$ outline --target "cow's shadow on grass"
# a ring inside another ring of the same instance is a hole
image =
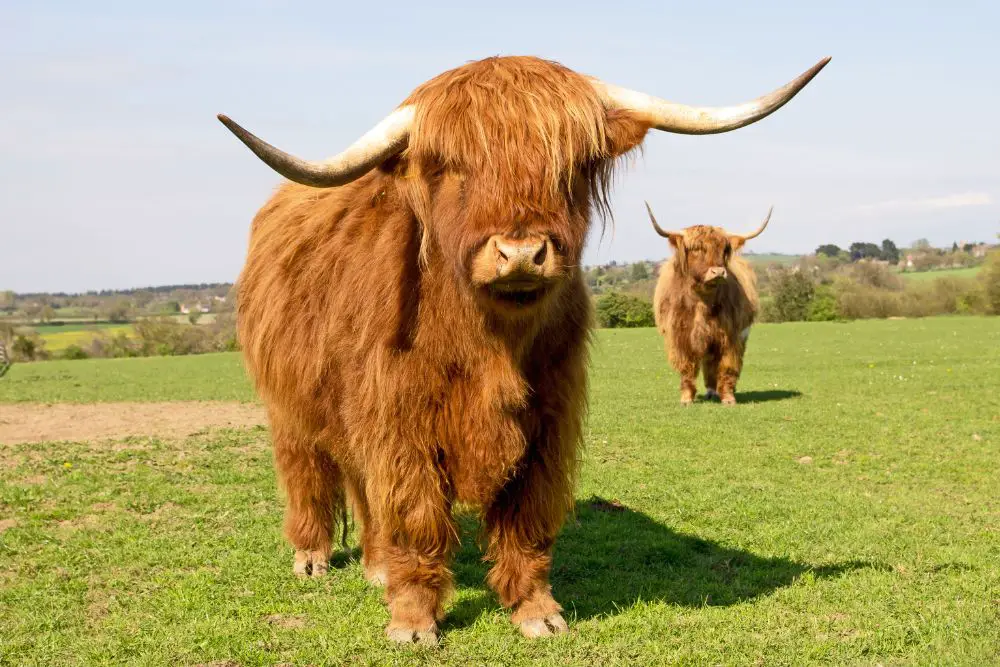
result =
[[[777,401],[801,397],[802,393],[796,390],[766,390],[764,391],[756,391],[736,392],[735,396],[737,404],[748,403],[755,403]]]
[[[745,404],[777,401],[801,397],[802,393],[796,390],[766,390],[764,391],[739,391],[735,392],[735,396],[737,404]],[[720,403],[720,399],[716,397],[709,398],[704,395],[699,395],[698,400],[701,402],[711,402]]]
[[[564,608],[567,618],[580,620],[616,613],[639,602],[660,602],[687,607],[727,606],[765,596],[807,575],[819,578],[833,577],[858,569],[880,566],[871,563],[856,561],[818,567],[780,557],[761,557],[748,551],[726,547],[705,539],[679,533],[623,505],[596,497],[576,503],[576,517],[570,519],[557,541],[551,578],[554,595]],[[496,596],[485,589],[486,564],[481,562],[481,553],[472,542],[476,527],[473,521],[463,518],[463,547],[457,556],[454,566],[458,586],[480,590],[482,594],[462,596],[449,612],[445,626],[462,627],[473,623],[482,613],[497,608]]]

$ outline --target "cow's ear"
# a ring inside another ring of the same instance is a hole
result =
[[[639,147],[651,127],[649,122],[640,118],[632,112],[619,109],[609,109],[606,113],[606,134],[609,157],[614,158],[620,157]]]
[[[745,237],[737,235],[730,235],[728,238],[729,245],[733,253],[740,251],[746,242],[747,239]]]
[[[686,247],[684,241],[684,235],[680,233],[675,233],[671,232],[666,236],[669,242],[674,251],[680,265],[686,269]]]

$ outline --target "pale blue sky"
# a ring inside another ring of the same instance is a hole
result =
[[[498,54],[538,54],[605,80],[689,104],[737,103],[770,91],[829,54],[834,60],[800,95],[770,118],[737,132],[700,138],[651,132],[642,157],[617,181],[614,199],[616,230],[588,247],[586,263],[663,258],[667,245],[651,231],[642,203],[646,197],[665,226],[711,223],[749,231],[774,204],[771,226],[749,248],[756,252],[809,252],[821,243],[890,238],[903,245],[923,236],[935,243],[995,239],[1000,229],[1000,133],[997,129],[1000,2],[805,2],[621,3],[510,1],[477,7],[471,2],[344,3],[247,0],[240,2],[25,2],[0,4],[0,289],[66,291],[236,279],[244,256],[251,217],[279,180],[214,118],[221,111],[285,150],[313,159],[336,153],[373,125],[423,80],[471,59]]]

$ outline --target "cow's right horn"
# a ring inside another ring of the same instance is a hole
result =
[[[306,161],[280,150],[257,137],[226,116],[219,113],[218,119],[265,163],[281,175],[297,183],[322,188],[340,186],[356,180],[389,158],[403,150],[407,144],[415,113],[413,106],[404,106],[394,111],[339,155],[324,161]]]
[[[648,214],[655,231],[661,236],[668,239],[685,236],[683,231],[666,231],[659,226],[657,222],[648,201],[644,202],[646,206]]]

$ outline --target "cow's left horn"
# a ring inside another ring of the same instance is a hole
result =
[[[224,115],[218,114],[218,119],[264,162],[278,173],[295,182],[315,187],[334,187],[352,182],[405,148],[414,119],[414,109],[409,105],[397,109],[340,154],[325,161],[306,161],[280,150],[260,139]]]
[[[636,112],[650,120],[654,128],[666,132],[695,135],[721,133],[737,129],[753,123],[771,114],[789,101],[824,68],[831,58],[826,57],[786,85],[764,96],[743,104],[725,107],[694,107],[668,101],[636,91],[623,88],[592,79],[593,84],[607,104]]]
[[[748,240],[752,239],[758,236],[763,232],[767,225],[770,219],[771,215],[773,211],[773,206],[771,206],[765,218],[762,223],[757,230],[752,233],[748,235],[743,235],[737,236],[744,242]]]

